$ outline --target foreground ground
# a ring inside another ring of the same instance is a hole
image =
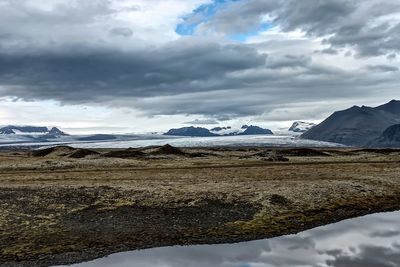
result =
[[[178,149],[168,146],[139,149],[115,150],[80,150],[63,147],[36,152],[22,151],[0,151],[0,266],[47,266],[72,263],[96,258],[115,252],[166,245],[232,242],[263,238],[292,233],[347,218],[374,212],[400,209],[400,150],[314,149],[229,148]]]

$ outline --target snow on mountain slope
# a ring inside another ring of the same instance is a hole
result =
[[[308,122],[300,121],[295,121],[289,129],[289,131],[299,133],[303,133],[309,130],[315,126],[316,126],[316,124]]]
[[[66,134],[56,127],[48,128],[49,127],[39,126],[21,126],[9,125],[0,128],[0,135],[15,135],[36,136],[41,136],[46,135],[61,136],[66,135]]]

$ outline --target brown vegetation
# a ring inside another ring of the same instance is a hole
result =
[[[177,148],[166,146],[120,150],[85,150],[66,147],[59,147],[31,152],[15,151],[0,153],[0,266],[46,266],[76,262],[103,256],[114,252],[165,245],[233,242],[263,238],[296,232],[320,225],[377,211],[400,209],[400,151],[387,152],[351,149],[306,149],[242,148]],[[268,161],[272,157],[282,157],[290,161]]]

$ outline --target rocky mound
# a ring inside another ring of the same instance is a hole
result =
[[[38,150],[32,151],[32,156],[37,157],[64,157],[77,158],[77,159],[92,155],[98,155],[101,153],[92,150],[75,148],[67,146],[54,146],[56,147],[52,147]]]
[[[37,150],[32,151],[32,156],[37,157],[55,156],[62,157],[67,156],[74,152],[75,152],[76,149],[72,147],[66,146],[54,146],[56,147],[51,147],[43,149]]]
[[[103,157],[120,158],[132,158],[145,157],[146,155],[146,153],[134,148],[127,148],[129,149],[112,151],[102,154]]]
[[[393,153],[400,153],[400,149],[388,148],[364,148],[366,149],[361,149],[353,150],[354,153],[369,153],[380,154],[387,155]]]
[[[285,156],[310,157],[326,156],[330,156],[329,154],[319,150],[310,148],[290,148],[288,149],[283,149],[277,150],[278,153]]]
[[[92,150],[86,149],[76,149],[76,150],[68,155],[68,157],[73,158],[78,158],[76,159],[84,158],[88,156],[95,156],[100,154],[101,153]]]
[[[182,151],[182,150],[176,147],[174,147],[168,144],[162,146],[151,152],[151,154],[160,155],[185,155],[188,154]]]

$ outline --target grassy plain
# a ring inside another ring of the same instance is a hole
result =
[[[296,232],[348,218],[375,212],[400,209],[400,150],[377,150],[344,148],[326,149],[289,148],[285,149],[248,147],[234,148],[188,148],[182,149],[166,146],[121,150],[104,149],[95,151],[60,147],[43,151],[4,151],[0,153],[0,266],[48,266],[78,262],[96,258],[116,252],[159,246],[234,242],[264,238]]]

